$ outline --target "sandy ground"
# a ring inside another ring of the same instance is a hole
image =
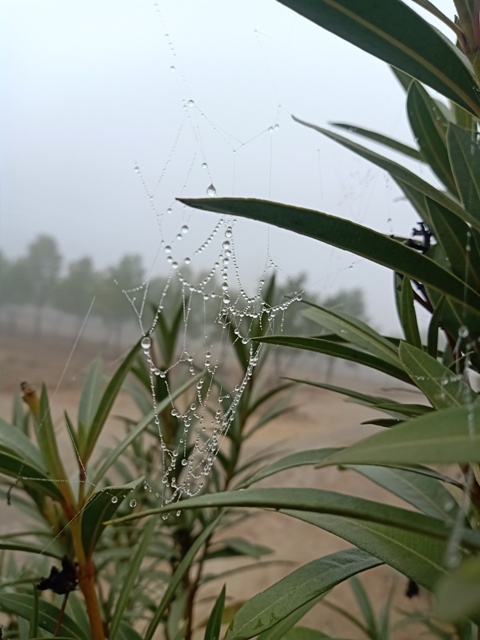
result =
[[[344,445],[372,432],[375,428],[359,424],[375,415],[369,409],[345,401],[343,397],[333,393],[304,386],[296,393],[296,411],[283,417],[259,432],[247,448],[247,455],[263,449],[288,451]],[[76,415],[80,384],[87,364],[98,351],[95,347],[77,349],[64,372],[69,352],[69,343],[36,342],[23,339],[7,339],[3,335],[0,344],[0,415],[8,420],[11,413],[12,393],[24,378],[38,387],[41,379],[46,381],[51,394],[53,416],[59,418],[65,408],[72,416]],[[227,593],[231,599],[243,599],[267,587],[297,566],[316,558],[351,546],[336,537],[293,519],[270,512],[259,512],[256,516],[237,527],[234,534],[273,548],[275,553],[267,559],[287,560],[293,564],[260,566],[227,582]],[[283,486],[314,487],[394,502],[385,492],[352,472],[333,469],[318,470],[303,468],[276,475],[264,481],[263,486]],[[377,609],[383,604],[391,588],[395,589],[394,620],[401,617],[400,611],[413,611],[427,607],[429,602],[427,593],[411,601],[404,597],[407,580],[391,569],[381,567],[363,575],[362,579],[367,586]],[[337,636],[354,639],[363,637],[360,631],[326,607],[318,605],[302,620],[304,624]],[[404,390],[385,391],[386,380],[380,377],[373,378],[357,369],[337,371],[333,382],[338,385],[352,386],[360,391],[406,398]],[[356,614],[357,609],[348,585],[341,585],[328,596],[329,600]],[[135,416],[136,410],[130,398],[122,393],[111,414]],[[0,525],[2,530],[12,530],[15,524],[5,504],[0,506]],[[404,640],[419,637],[422,630],[409,628],[394,633],[395,640]],[[103,437],[107,439],[118,432],[119,424],[112,418]],[[203,592],[204,597],[218,592],[223,583],[217,582]],[[216,560],[217,566],[211,565],[208,571],[221,571],[232,566]],[[323,380],[324,372],[310,370],[308,377],[313,380]],[[110,352],[104,355],[112,364],[119,354]],[[297,363],[294,375],[302,371],[302,365]]]

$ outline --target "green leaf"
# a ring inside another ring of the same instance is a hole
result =
[[[421,390],[436,409],[448,408],[453,406],[464,407],[468,405],[472,405],[477,402],[478,397],[462,375],[453,372],[438,361],[423,351],[406,343],[401,343],[399,353],[403,366],[419,389]]]
[[[17,456],[24,459],[46,473],[41,456],[39,451],[24,432],[20,430],[18,426],[10,424],[0,418],[0,448],[5,449],[13,453]]]
[[[38,624],[39,602],[39,593],[34,584],[33,587],[33,606],[31,615],[30,620],[29,638],[33,638],[38,635]]]
[[[459,515],[459,507],[452,495],[441,483],[438,479],[403,469],[364,465],[349,465],[347,469],[352,469],[400,498],[423,513],[439,519],[443,519],[452,526],[456,523]]]
[[[144,482],[143,477],[137,480],[123,486],[111,486],[104,489],[93,494],[90,498],[82,513],[82,523],[81,527],[82,537],[82,545],[86,556],[91,556],[105,527],[104,522],[112,517],[127,496],[133,492],[140,483]]]
[[[81,393],[78,411],[78,419],[79,431],[78,436],[80,449],[79,450],[82,455],[86,441],[86,437],[99,406],[101,395],[103,376],[103,364],[101,358],[96,358],[90,365],[87,371],[87,376]]]
[[[19,552],[36,554],[53,558],[60,560],[62,559],[62,555],[49,550],[44,546],[38,546],[34,544],[30,543],[26,544],[11,542],[0,542],[0,550],[21,551]]]
[[[138,353],[139,341],[131,350],[113,376],[101,398],[87,434],[85,448],[83,452],[83,462],[85,466],[93,451],[116,398],[120,390],[124,380],[132,365]]]
[[[339,311],[330,309],[309,303],[309,308],[302,315],[315,323],[337,335],[343,339],[378,358],[382,359],[397,367],[400,365],[396,347],[384,337],[379,334],[364,322]]]
[[[37,439],[45,468],[50,476],[61,483],[68,480],[67,476],[58,448],[57,438],[51,415],[49,401],[45,385],[42,385],[40,400],[40,412],[39,419],[36,423],[35,428]]]
[[[262,468],[242,484],[242,487],[246,487],[274,474],[293,468],[304,466],[320,464],[323,459],[327,458],[337,452],[344,450],[341,448],[325,448],[321,449],[313,449],[291,453]],[[427,467],[417,466],[415,467],[406,465],[402,467],[394,467],[400,469],[448,483],[461,489],[464,487],[456,481],[433,470]],[[357,471],[361,467],[355,467]]]
[[[401,153],[414,160],[419,161],[424,161],[419,151],[401,142],[379,133],[350,124],[335,122],[331,122],[329,125],[341,128],[355,134],[360,135],[372,141],[383,145],[397,152]]]
[[[297,378],[286,378],[299,383],[305,384],[345,395],[350,398],[355,402],[362,405],[385,412],[397,418],[404,418],[417,416],[428,412],[431,409],[425,405],[400,403],[385,397],[375,396],[365,394],[349,389],[328,384],[296,379]]]
[[[379,561],[358,549],[351,549],[335,553],[311,562],[301,567],[267,589],[246,602],[235,616],[225,636],[225,640],[245,640],[269,629],[292,613],[310,602],[314,604],[318,597],[353,575],[379,565]]]
[[[446,143],[446,136],[448,123],[436,103],[428,94],[419,82],[413,81],[409,88],[407,102],[407,110],[411,127],[414,135],[418,142],[423,158],[441,181],[451,193],[457,195],[457,188],[451,170]]]
[[[480,315],[480,295],[462,281],[428,257],[398,241],[375,231],[347,220],[316,211],[261,200],[233,198],[209,198],[205,199],[178,199],[183,203],[199,209],[243,217],[273,224],[281,228],[296,232],[348,251],[394,270],[433,288],[470,308]],[[463,209],[458,205],[454,205],[463,213]]]
[[[120,629],[123,617],[133,590],[135,581],[139,579],[139,572],[143,561],[148,551],[150,544],[155,533],[156,521],[152,518],[147,524],[141,535],[137,548],[129,564],[129,571],[118,596],[113,617],[110,624],[109,635],[110,640],[114,640],[117,636],[121,637]]]
[[[29,622],[35,605],[33,596],[25,594],[17,594],[0,591],[0,607],[3,611],[17,615]],[[57,621],[61,613],[59,608],[51,603],[40,600],[38,604],[38,626],[43,629],[52,634],[55,632]],[[64,614],[62,625],[60,632],[63,637],[68,638],[74,638],[78,640],[89,640],[86,632],[80,627],[66,614]]]
[[[189,509],[223,507],[249,507],[287,511],[293,509],[299,512],[325,513],[329,515],[378,524],[415,533],[431,538],[432,542],[437,539],[443,541],[448,540],[451,533],[451,527],[444,521],[408,510],[340,493],[310,488],[255,488],[223,492],[183,500],[180,504],[182,510]],[[178,503],[176,503],[117,519],[113,523],[117,524],[156,514],[165,513],[178,509]],[[461,542],[468,549],[480,549],[480,533],[472,531],[462,531]],[[331,460],[342,455],[342,451],[326,460]],[[398,427],[388,433],[396,431],[402,427]],[[327,466],[325,461],[319,466]]]
[[[480,432],[476,425],[480,424],[480,405],[470,407],[455,407],[432,412],[405,422],[389,430],[371,436],[334,454],[322,462],[320,466],[354,464],[396,465],[402,464],[480,463]]]
[[[263,545],[255,544],[243,538],[230,538],[221,541],[221,546],[218,550],[213,549],[209,552],[208,557],[209,559],[221,557],[228,557],[239,556],[250,557],[259,560],[265,555],[272,553],[272,549]]]
[[[480,623],[480,557],[474,557],[466,560],[449,575],[440,582],[435,590],[436,594],[435,611],[437,616],[441,619],[455,622],[467,618],[474,620],[477,624]]]
[[[447,133],[447,139],[448,149],[452,170],[463,205],[470,216],[469,220],[478,230],[478,224],[474,224],[472,219],[476,221],[480,220],[480,148],[475,137],[476,134],[465,130],[457,125],[450,124]]]
[[[320,26],[380,59],[400,69],[431,87],[476,115],[480,114],[480,102],[477,92],[477,82],[467,58],[461,54],[449,40],[408,6],[399,0],[385,0],[380,3],[373,0],[364,0],[360,3],[356,0],[280,0],[280,2]]]
[[[325,593],[321,593],[316,599],[308,601],[308,602],[291,613],[275,624],[269,629],[258,636],[258,640],[282,640],[290,636],[290,633],[297,631],[299,627],[292,629],[296,623],[304,617],[306,613],[325,597]],[[320,636],[320,638],[328,639],[330,636]]]
[[[275,636],[279,638],[281,637],[285,640],[348,640],[343,638],[334,637],[324,633],[321,631],[305,627],[295,627],[288,632],[283,636]]]
[[[311,351],[316,352],[350,361],[380,371],[396,378],[404,382],[411,383],[410,379],[401,368],[391,365],[390,363],[345,343],[323,338],[315,337],[307,337],[287,336],[282,335],[278,336],[270,336],[258,340],[261,342]]]
[[[152,640],[152,639],[165,611],[174,597],[176,590],[180,584],[184,576],[190,569],[194,559],[199,550],[214,531],[223,514],[221,511],[207,526],[205,526],[179,564],[174,574],[171,578],[159,604],[154,613],[144,636],[144,640]]]
[[[447,209],[425,196],[425,203],[429,218],[429,227],[442,248],[450,264],[452,272],[460,278],[464,279],[468,285],[476,288],[479,281],[480,258],[476,245],[472,240],[472,231],[468,224],[453,214]]]
[[[339,448],[325,448],[323,449],[313,449],[292,453],[268,465],[263,467],[252,476],[245,481],[241,486],[248,486],[277,473],[293,468],[301,466],[316,465],[325,457],[327,457],[340,450]]]
[[[421,195],[428,197],[450,211],[461,219],[472,224],[477,230],[480,226],[479,219],[462,207],[458,200],[449,194],[436,188],[412,171],[388,158],[377,153],[336,133],[292,116],[295,121],[329,138],[389,173],[394,180],[398,182],[402,189],[410,189],[410,196],[415,193],[415,199]]]
[[[395,273],[400,289],[397,296],[397,306],[399,318],[404,332],[405,339],[412,344],[420,348],[422,345],[414,304],[414,299],[411,281],[406,277],[402,277]]]
[[[33,489],[43,495],[48,495],[55,500],[62,501],[62,494],[59,488],[59,484],[51,479],[43,469],[39,468],[28,462],[24,458],[20,458],[13,454],[5,451],[0,451],[0,472],[16,480],[21,480],[22,484]]]
[[[448,543],[417,533],[412,533],[387,524],[382,524],[358,519],[327,514],[293,510],[284,510],[285,514],[311,524],[329,532],[351,543],[360,548],[399,571],[427,589],[432,590],[439,579],[448,574],[444,566],[444,559]]]
[[[207,623],[205,631],[204,640],[219,640],[222,623],[222,619],[225,603],[226,588],[224,584],[221,592],[218,597],[213,608]]]
[[[368,632],[372,635],[369,637],[373,637],[377,636],[376,621],[373,609],[367,593],[359,579],[354,576],[349,583],[358,606],[365,621]]]

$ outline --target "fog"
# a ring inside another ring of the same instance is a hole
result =
[[[174,202],[176,196],[204,196],[211,182],[219,195],[267,198],[340,215],[383,232],[408,235],[417,218],[388,177],[351,153],[292,121],[291,114],[323,126],[332,121],[345,121],[380,131],[404,141],[412,139],[406,122],[403,92],[387,66],[315,26],[272,0],[175,0],[156,3],[139,0],[84,0],[80,3],[51,0],[3,0],[0,10],[2,59],[2,117],[0,229],[2,249],[10,259],[20,254],[40,233],[54,236],[68,262],[89,254],[101,269],[128,253],[139,253],[152,273],[166,273],[168,266],[160,249],[186,223],[191,231],[182,246],[190,253],[207,237],[217,220],[216,216],[186,209]],[[240,278],[248,284],[259,277],[267,259],[273,260],[284,278],[307,271],[310,288],[326,296],[339,289],[364,287],[369,315],[377,326],[392,332],[396,327],[391,273],[344,252],[256,223],[238,221],[234,227]],[[207,269],[214,256],[207,254],[196,266]],[[449,14],[451,2],[442,3]]]

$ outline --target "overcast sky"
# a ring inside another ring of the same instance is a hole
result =
[[[406,121],[403,93],[387,66],[336,38],[272,0],[172,0],[155,3],[149,0],[3,0],[0,6],[0,42],[2,63],[0,223],[1,247],[9,257],[18,256],[40,232],[55,236],[67,261],[92,254],[98,267],[105,267],[126,253],[141,253],[148,268],[164,243],[170,241],[185,223],[191,229],[180,245],[184,255],[193,253],[217,222],[217,216],[186,210],[173,202],[176,196],[203,196],[211,182],[219,195],[251,196],[278,200],[341,215],[384,232],[408,235],[416,218],[386,175],[352,154],[291,120],[291,114],[323,126],[330,121],[344,121],[375,129],[406,141],[411,137]],[[396,326],[390,273],[352,256],[297,236],[242,221],[235,224],[235,241],[242,278],[249,282],[260,273],[268,254],[286,276],[308,271],[310,288],[327,296],[340,288],[365,286],[370,316],[386,330]],[[167,270],[162,250],[154,270]],[[451,3],[446,0],[438,4],[451,15]]]

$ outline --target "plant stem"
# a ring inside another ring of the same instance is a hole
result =
[[[100,615],[99,605],[94,583],[94,570],[93,561],[89,557],[83,565],[79,563],[79,586],[83,594],[86,603],[87,613],[89,619],[91,636],[92,640],[105,640],[105,636],[103,622]]]
[[[92,558],[85,556],[81,537],[80,520],[76,517],[71,523],[72,539],[78,563],[78,583],[85,600],[90,626],[91,636],[92,640],[105,640],[105,635],[103,622],[101,617],[99,604],[94,582],[94,566]]]

